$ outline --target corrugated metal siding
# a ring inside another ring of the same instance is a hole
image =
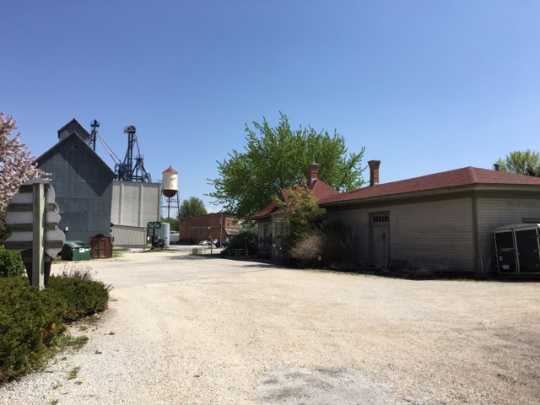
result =
[[[147,223],[159,220],[160,196],[160,184],[156,183],[144,183],[122,182],[115,181],[113,184],[111,222],[116,225],[132,226],[137,227],[146,227]]]
[[[60,225],[61,229],[70,228],[66,236],[68,240],[80,240],[89,243],[90,238],[98,234],[110,235],[110,225],[112,189],[112,173],[98,161],[98,159],[88,147],[82,144],[75,136],[64,142],[54,154],[39,162],[39,168],[46,172],[51,173],[56,194],[56,200],[60,209],[61,220]]]
[[[370,258],[369,245],[369,214],[386,211],[390,213],[390,253],[392,261],[404,261],[415,267],[424,267],[439,270],[474,271],[474,240],[472,210],[472,198],[466,198],[453,199],[381,206],[374,208],[360,208],[337,211],[329,211],[328,217],[330,221],[336,219],[351,228],[356,252],[351,252],[351,256],[360,264],[369,264]]]
[[[488,271],[492,270],[494,260],[491,233],[495,228],[505,225],[524,222],[524,219],[529,219],[540,218],[540,198],[498,198],[478,197],[477,201],[478,223],[478,231],[479,245],[481,261],[480,265],[482,271]]]
[[[139,227],[119,226],[114,226],[112,229],[112,235],[114,239],[113,244],[120,247],[144,247],[146,239],[146,228]]]

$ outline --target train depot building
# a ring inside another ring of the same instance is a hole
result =
[[[393,182],[378,184],[380,161],[370,161],[370,185],[350,192],[336,194],[321,200],[319,205],[327,210],[327,222],[335,221],[346,229],[352,241],[347,258],[358,266],[370,266],[376,268],[406,268],[416,271],[486,274],[495,270],[496,258],[494,253],[493,232],[500,226],[519,223],[540,223],[540,178],[511,174],[500,171],[469,167]]]

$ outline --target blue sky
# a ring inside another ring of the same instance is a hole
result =
[[[337,131],[345,137],[351,152],[366,146],[366,159],[382,159],[381,181],[388,181],[466,166],[490,167],[494,160],[512,150],[530,148],[539,149],[540,130],[540,1],[262,1],[71,1],[4,1],[0,29],[2,40],[0,110],[14,115],[23,138],[37,156],[55,143],[56,130],[74,116],[86,127],[94,117],[101,122],[101,133],[119,156],[124,154],[126,139],[121,130],[130,123],[136,126],[147,166],[156,180],[169,163],[180,171],[180,197],[203,196],[211,190],[205,179],[216,177],[216,161],[225,158],[230,150],[243,148],[245,124],[264,116],[274,122],[282,110],[294,123]],[[109,161],[103,147],[97,150]]]

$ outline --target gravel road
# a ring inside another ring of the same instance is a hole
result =
[[[96,323],[75,326],[72,333],[89,335],[90,342],[77,353],[60,353],[45,370],[0,387],[0,404],[124,404],[536,404],[540,403],[540,284],[461,281],[413,281],[342,273],[283,269],[260,263],[190,257],[183,251],[150,253],[131,253],[116,259],[89,262],[95,277],[113,285],[110,309]]]

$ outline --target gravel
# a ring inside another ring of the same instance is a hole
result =
[[[413,281],[333,272],[290,270],[253,262],[190,257],[183,251],[146,253],[129,253],[120,258],[78,264],[82,267],[91,266],[95,276],[114,286],[109,310],[86,330],[75,324],[73,333],[86,335],[91,339],[80,351],[60,353],[45,370],[0,387],[0,404],[48,404],[57,400],[59,404],[310,404],[540,404],[540,284],[461,281]],[[75,378],[69,379],[70,370],[80,367]],[[62,271],[62,265],[55,265],[55,271]]]

